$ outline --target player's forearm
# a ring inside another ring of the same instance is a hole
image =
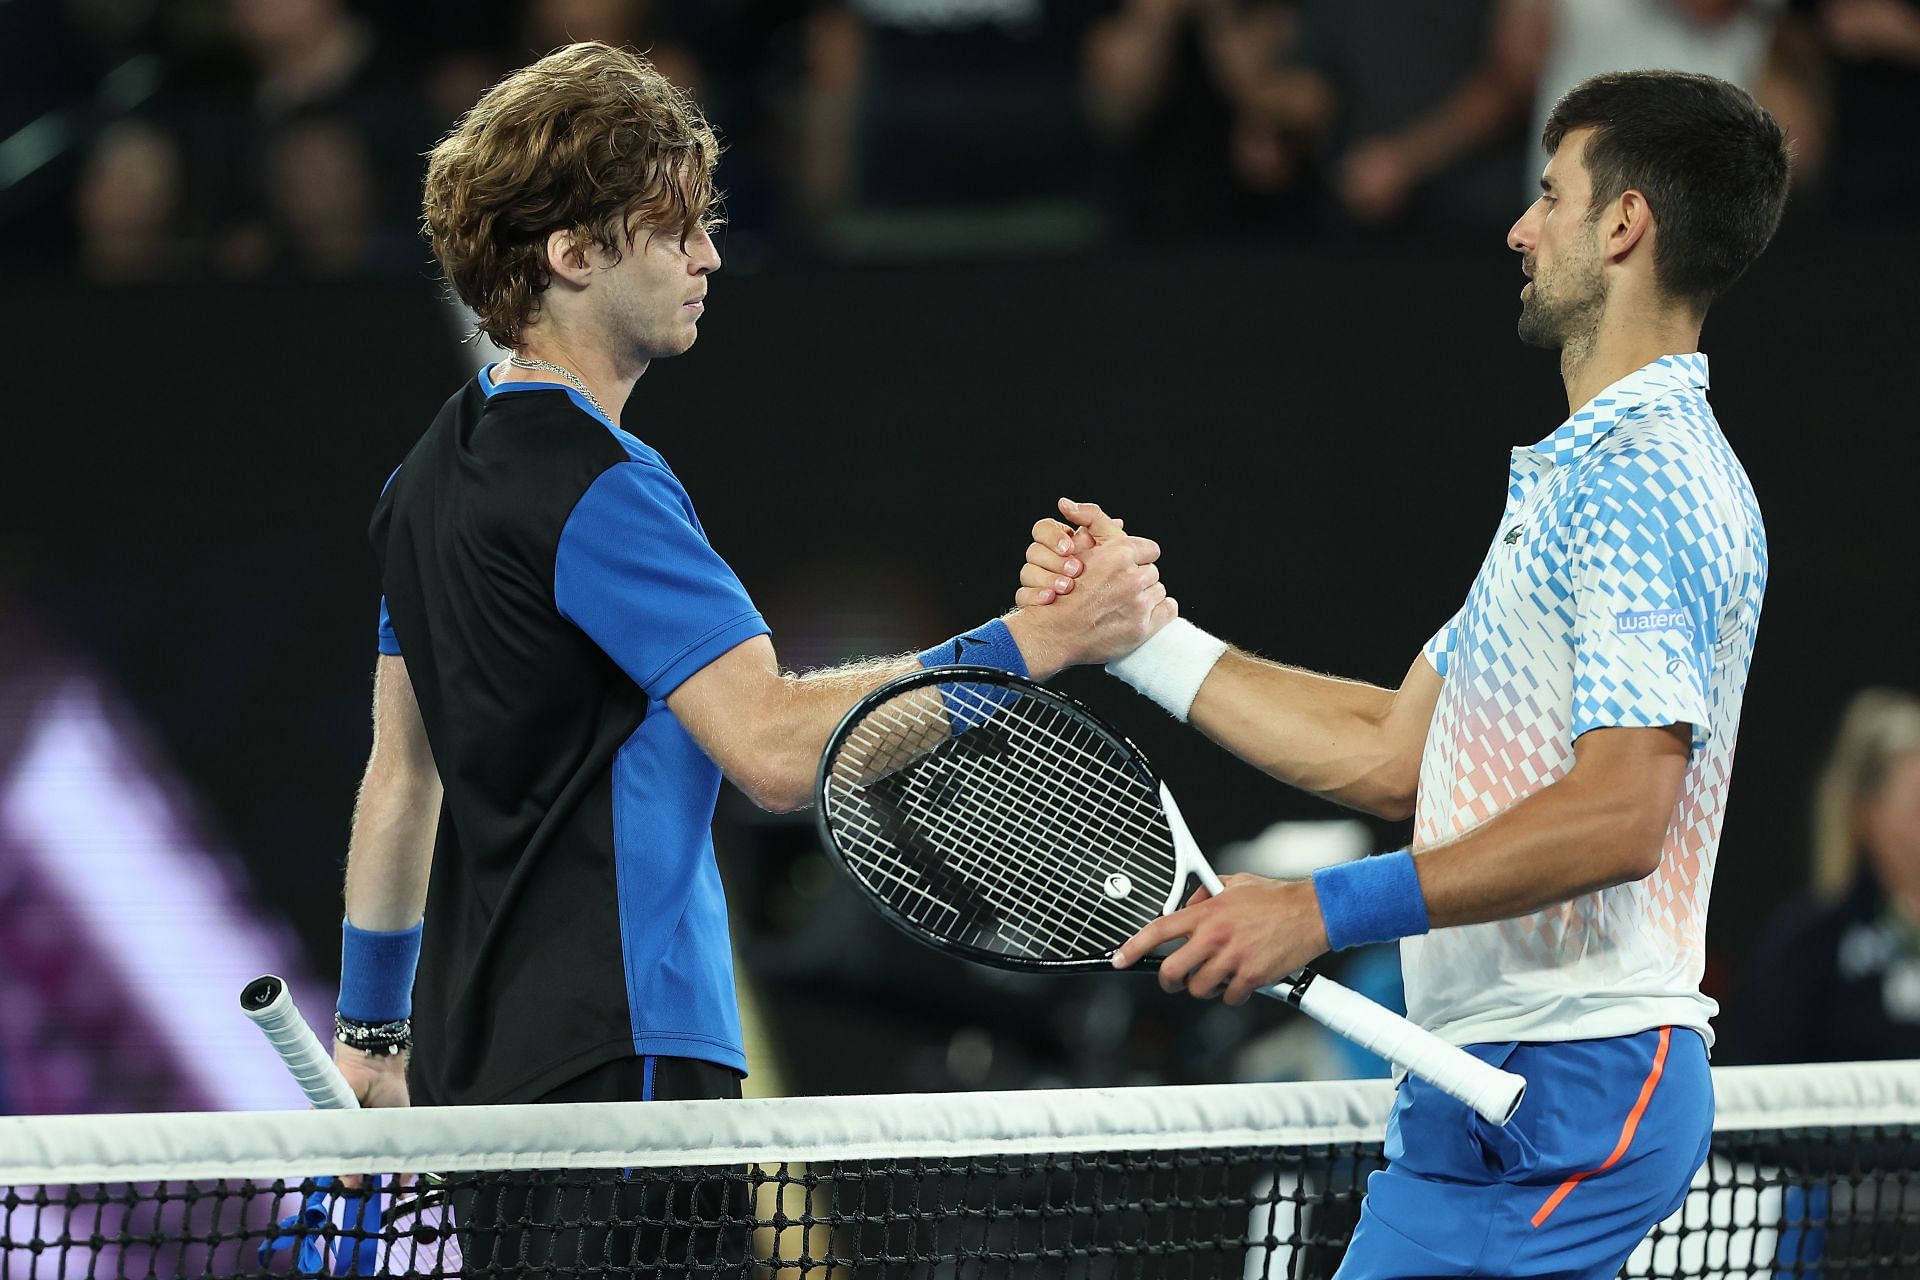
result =
[[[1460,837],[1415,853],[1414,861],[1432,927],[1472,924],[1521,916],[1610,887],[1644,878],[1658,866],[1671,803],[1648,803],[1648,790],[1614,779],[1583,779],[1576,772],[1516,803]]]
[[[832,730],[861,697],[889,680],[919,668],[917,659],[905,656],[870,660],[800,675],[783,673],[769,638],[762,636],[748,640],[709,664],[666,697],[669,709],[731,782],[759,807],[778,813],[801,808],[810,802],[820,759]]]
[[[863,661],[834,668],[783,677],[753,762],[732,779],[758,806],[777,812],[796,810],[811,802],[819,764],[831,732],[862,697],[890,680],[921,668],[912,655]]]
[[[755,647],[760,656],[741,672],[752,691],[742,690],[740,697],[757,702],[752,744],[742,751],[721,747],[715,754],[727,776],[759,806],[778,813],[798,809],[811,802],[821,755],[833,730],[862,697],[894,678],[922,669],[923,661],[977,663],[1021,672],[1044,681],[1075,660],[1060,614],[1029,617],[1019,610],[922,654],[873,659],[798,675],[779,673],[771,646]],[[714,735],[695,729],[695,736],[708,743]]]
[[[442,795],[441,781],[433,770],[392,764],[376,755],[365,774],[355,810],[347,864],[345,907],[347,918],[358,928],[375,932],[408,929],[422,918]]]
[[[1192,705],[1189,720],[1218,744],[1280,781],[1360,810],[1395,819],[1409,815],[1416,777],[1386,731],[1395,694],[1379,687],[1283,666],[1230,649],[1210,671]]]

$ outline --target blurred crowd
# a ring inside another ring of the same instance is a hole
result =
[[[432,276],[417,224],[422,154],[500,75],[569,40],[597,39],[640,47],[698,98],[722,134],[728,269],[805,256],[892,258],[1287,237],[1340,247],[1375,237],[1500,237],[1536,189],[1539,127],[1558,95],[1591,73],[1657,65],[1709,72],[1747,86],[1789,126],[1798,185],[1789,218],[1846,227],[1909,226],[1920,217],[1920,0],[408,0],[0,0],[0,226],[0,265],[108,284]],[[1729,999],[1721,1062],[1920,1056],[1920,698],[1870,689],[1847,712],[1818,789],[1810,890],[1773,920]],[[1130,1036],[1141,1058],[1177,1063],[1172,1079],[1311,1072],[1331,1049],[1238,1040],[1245,1025],[1233,1016],[1174,1023],[1148,987],[1100,986],[1072,1018],[1052,1017],[1053,994],[980,972],[953,987],[978,1008],[920,1085],[1032,1082],[1051,1061],[1061,1083],[1106,1067]],[[767,975],[769,1020],[824,1018],[801,989],[825,990],[792,956],[906,982],[909,969],[880,947],[905,945],[849,898],[793,945],[747,957]],[[842,612],[835,635],[782,624],[783,652],[803,663],[909,646],[939,628],[907,580],[878,594],[910,622]],[[827,876],[805,828],[760,824],[753,838],[786,846],[784,872],[738,898],[740,916],[785,942],[784,917],[825,896]],[[0,873],[0,932],[45,941],[54,918]],[[1023,1076],[988,1076],[973,1045],[981,1026],[1021,1048]],[[1355,957],[1345,979],[1391,999],[1391,952]],[[45,1042],[15,1002],[0,1012],[0,1041]],[[788,589],[810,617],[831,580],[794,577]]]
[[[1814,793],[1809,890],[1777,912],[1755,948],[1739,999],[1729,1016],[1734,1060],[1762,1063],[1920,1058],[1920,698],[1905,690],[1872,687],[1857,694],[1847,707]]]
[[[0,6],[0,221],[34,234],[11,237],[15,257],[42,270],[64,259],[92,281],[381,275],[428,270],[415,224],[422,152],[501,74],[568,40],[597,39],[640,47],[702,103],[726,142],[727,253],[737,267],[788,254],[871,256],[1013,252],[1197,237],[1499,233],[1533,197],[1539,128],[1555,98],[1588,74],[1617,68],[1668,67],[1708,72],[1747,86],[1789,126],[1798,165],[1795,217],[1869,223],[1911,218],[1920,180],[1911,134],[1920,116],[1920,0],[850,0],[429,0],[394,6],[342,0],[37,0]]]

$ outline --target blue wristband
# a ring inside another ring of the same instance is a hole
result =
[[[920,653],[916,658],[923,668],[950,665],[967,665],[991,667],[1025,677],[1030,671],[1007,625],[997,619]],[[975,684],[952,684],[941,688],[953,735],[961,734],[988,721],[997,709],[1013,701],[1015,693],[1002,687]]]
[[[410,1017],[412,988],[420,950],[424,920],[405,930],[385,932],[359,930],[343,917],[341,981],[337,1012],[356,1021],[374,1023],[396,1021]]]
[[[945,665],[971,665],[995,668],[1025,677],[1030,674],[1028,666],[1010,630],[1002,620],[996,619],[924,651],[915,658],[923,668]]]
[[[1430,925],[1425,901],[1411,852],[1402,850],[1320,869],[1312,877],[1331,949],[1338,950],[1428,933]]]

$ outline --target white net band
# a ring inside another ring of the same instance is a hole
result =
[[[193,1114],[0,1118],[0,1186],[208,1179],[267,1179],[372,1170],[531,1170],[561,1167],[662,1167],[931,1158],[966,1155],[1178,1150],[1197,1147],[1266,1147],[1379,1141],[1394,1095],[1390,1081],[1373,1081],[695,1102],[424,1108],[402,1111],[197,1113]],[[1716,1069],[1716,1132],[1920,1124],[1920,1062]]]

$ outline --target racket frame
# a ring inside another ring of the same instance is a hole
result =
[[[1160,915],[1177,908],[1193,870],[1181,845],[1182,825],[1171,820],[1168,793],[1142,750],[1083,703],[1069,695],[998,668],[952,665],[931,667],[899,677],[864,696],[841,720],[827,742],[816,775],[816,823],[825,851],[890,923],[928,947],[959,958],[1007,970],[1058,974],[1063,973],[1112,971],[1109,958],[1051,959],[1011,955],[981,948],[923,929],[871,888],[865,877],[849,862],[831,825],[828,797],[833,765],[844,743],[872,710],[920,688],[953,683],[979,683],[1008,688],[1069,710],[1091,731],[1121,752],[1131,773],[1159,796],[1176,856],[1172,888]],[[1147,968],[1158,967],[1159,957],[1150,955],[1141,962]],[[1189,835],[1185,841],[1197,853]]]
[[[924,945],[959,958],[1006,970],[1052,973],[1113,971],[1109,957],[1052,961],[991,951],[941,936],[907,917],[876,892],[844,854],[832,823],[828,798],[834,763],[847,739],[873,709],[916,690],[951,683],[982,684],[1010,689],[1070,711],[1084,726],[1121,751],[1129,768],[1158,795],[1175,853],[1174,879],[1162,916],[1179,908],[1189,879],[1196,878],[1214,895],[1225,889],[1189,830],[1169,789],[1154,771],[1143,750],[1092,709],[1070,695],[998,668],[953,665],[928,667],[893,679],[860,699],[829,736],[816,777],[816,821],[823,847],[888,922]],[[1505,1125],[1518,1109],[1527,1087],[1524,1078],[1484,1063],[1415,1024],[1322,975],[1311,964],[1258,991],[1295,1007],[1337,1032],[1452,1094],[1495,1125]],[[1149,953],[1130,967],[1135,970],[1157,969],[1162,957]]]

